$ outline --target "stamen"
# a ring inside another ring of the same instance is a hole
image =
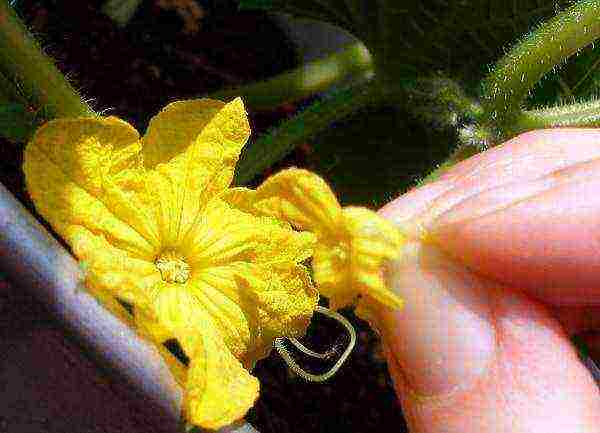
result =
[[[316,306],[315,311],[337,321],[345,327],[350,337],[348,345],[340,357],[335,363],[327,372],[318,375],[310,373],[302,369],[297,362],[293,359],[285,345],[286,338],[276,338],[273,345],[291,370],[307,381],[316,382],[323,382],[327,380],[335,374],[343,364],[350,354],[356,343],[356,333],[353,327],[348,320],[338,313],[321,306]],[[337,352],[335,347],[324,353],[319,353],[311,350],[306,347],[295,338],[289,338],[291,343],[302,352],[310,356],[320,359],[326,359],[331,357]]]
[[[183,256],[173,251],[166,251],[155,260],[155,266],[159,271],[163,280],[170,283],[185,283],[189,278],[191,270],[190,267]]]

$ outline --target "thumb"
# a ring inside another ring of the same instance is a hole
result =
[[[465,433],[520,432],[600,433],[600,397],[595,383],[579,360],[565,333],[542,305],[511,289],[499,286],[473,274],[433,247],[413,243],[407,246],[403,260],[388,266],[387,275],[389,285],[406,299],[405,308],[400,312],[386,311],[380,318],[380,325],[386,347],[390,370],[409,426],[412,433],[455,432]]]

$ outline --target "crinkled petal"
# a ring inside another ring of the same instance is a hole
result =
[[[201,303],[197,298],[189,289],[188,285],[184,283],[169,283],[161,280],[152,287],[150,295],[152,304],[149,317],[158,322],[165,331],[179,339],[182,344],[181,337],[185,335],[190,335],[192,339],[198,331],[196,319],[198,316],[204,314],[204,309]],[[189,356],[188,350],[184,346],[184,349]]]
[[[205,209],[180,245],[182,250],[188,258],[192,266],[201,267],[215,266],[236,261],[248,261],[254,259],[256,255],[254,251],[262,237],[262,231],[264,226],[268,225],[268,217],[257,217],[235,209],[219,199],[215,199],[210,202]]]
[[[404,239],[398,230],[389,222],[368,209],[355,207],[348,207],[343,209],[344,225],[347,232],[339,250],[344,260],[336,261],[339,257],[335,258],[324,251],[326,247],[320,248],[320,254],[315,254],[314,260],[316,284],[321,288],[320,279],[330,283],[334,277],[327,272],[334,271],[346,272],[346,279],[339,282],[339,287],[335,284],[328,284],[326,289],[323,293],[331,298],[336,308],[340,308],[340,300],[335,300],[339,294],[345,303],[349,292],[362,293],[391,308],[402,308],[402,300],[387,287],[382,277],[382,267],[384,262],[398,257]]]
[[[260,220],[265,222],[261,231],[262,237],[256,248],[256,262],[276,266],[282,264],[299,263],[309,258],[313,253],[316,242],[316,236],[309,232],[300,232],[293,230],[287,222],[274,218],[270,220]],[[255,205],[257,201],[256,191],[246,188],[238,187],[227,190],[220,198],[234,208],[256,216],[265,215]]]
[[[113,191],[108,191],[104,188],[110,179],[119,177],[124,170],[140,170],[138,133],[128,124],[115,118],[86,118],[82,119],[60,119],[49,122],[40,128],[26,147],[24,165],[27,188],[36,208],[50,223],[56,231],[71,243],[67,233],[70,226],[79,225],[105,237],[108,242],[115,247],[127,251],[130,255],[141,258],[151,258],[157,248],[156,227],[152,218],[129,220],[132,211],[125,202],[126,198]]]
[[[224,201],[216,199],[209,204],[181,247],[190,259],[190,263],[198,267],[218,266],[237,261],[245,261],[277,267],[288,268],[310,257],[316,241],[315,236],[307,232],[298,232],[292,229],[289,224],[272,217],[255,215],[236,209]]]
[[[226,104],[212,116],[194,140],[191,141],[185,151],[162,163],[158,163],[148,179],[148,190],[156,193],[159,206],[158,219],[163,245],[171,246],[180,243],[187,235],[190,229],[196,225],[201,217],[202,210],[211,199],[225,190],[231,182],[235,165],[250,132],[247,117],[240,98]],[[198,124],[181,122],[177,124],[180,128],[190,128],[187,134],[165,131],[166,135],[173,134],[183,137],[192,137],[192,128],[196,133]],[[153,129],[154,136],[160,128],[174,128],[161,120]]]
[[[186,150],[195,140],[204,128],[225,105],[225,102],[205,98],[196,100],[178,101],[169,104],[151,119],[147,130],[142,140],[144,163],[146,168],[153,168],[160,163],[165,163]]]
[[[320,242],[315,249],[312,260],[313,276],[318,289],[320,293],[329,298],[330,302],[330,308],[336,310],[352,303],[359,293],[357,287],[353,284],[350,260],[351,255],[349,242],[344,240],[334,239],[331,243]]]
[[[146,182],[147,172],[141,168],[135,169],[126,169],[113,176],[106,178],[103,185],[103,192],[102,201],[110,203],[110,207],[117,217],[126,222],[153,245],[156,250],[160,242],[159,232],[157,223],[158,207],[154,191],[148,191],[146,188]]]
[[[109,293],[113,296],[136,305],[143,306],[149,305],[150,298],[148,296],[151,287],[160,280],[160,275],[153,263],[130,256],[127,252],[112,246],[102,235],[98,235],[81,226],[71,225],[65,234],[70,241],[74,254],[86,264],[86,285],[91,290],[98,290]]]
[[[261,212],[289,222],[297,228],[318,233],[327,233],[338,228],[340,224],[341,208],[334,194],[324,180],[317,175],[306,170],[291,168],[282,171],[268,178],[256,191],[256,198],[255,207]]]
[[[258,381],[247,372],[229,348],[223,338],[224,331],[215,319],[229,313],[222,306],[215,316],[215,310],[206,309],[205,300],[188,284],[169,284],[165,283],[156,287],[153,306],[156,320],[176,337],[190,361],[185,389],[185,411],[188,419],[192,424],[214,429],[227,425],[243,417],[258,397]],[[242,314],[238,320],[245,320]]]
[[[276,274],[272,274],[268,280],[258,281],[249,274],[241,277],[241,283],[247,292],[251,294],[252,303],[246,306],[245,311],[255,310],[259,321],[260,327],[248,351],[242,358],[244,365],[249,368],[253,367],[255,362],[265,357],[270,353],[274,340],[279,337],[300,337],[304,336],[315,308],[318,303],[318,293],[313,286],[307,269],[300,264],[290,270]]]
[[[191,292],[201,305],[205,313],[209,314],[218,330],[220,337],[231,352],[237,357],[242,356],[248,349],[251,343],[258,324],[258,318],[252,310],[246,311],[245,307],[248,303],[247,294],[241,291],[235,280],[235,274],[243,271],[235,266],[224,266],[220,267],[209,268],[195,276],[193,282],[188,286]]]
[[[320,292],[330,298],[332,308],[340,308],[352,302],[359,293],[367,294],[381,303],[396,308],[401,306],[401,300],[385,287],[381,274],[381,267],[384,261],[396,257],[399,252],[402,241],[401,235],[391,224],[368,209],[351,207],[341,209],[332,191],[320,177],[308,171],[293,168],[281,172],[269,178],[253,193],[243,189],[237,189],[227,195],[225,199],[233,205],[248,209],[254,208],[263,213],[281,218],[300,228],[314,231],[318,238],[313,257],[314,277]]]
[[[263,213],[258,210],[255,206],[257,198],[256,194],[256,190],[244,187],[233,187],[226,190],[220,197],[223,200],[235,208],[254,215]]]
[[[235,263],[229,265],[207,269],[199,274],[195,294],[212,318],[228,348],[239,359],[244,359],[244,365],[249,367],[256,361],[267,355],[275,338],[283,336],[303,336],[318,299],[318,294],[312,285],[306,269],[300,265],[276,272],[267,267],[245,263]]]
[[[257,379],[249,373],[233,355],[219,337],[214,327],[208,320],[202,332],[201,340],[191,358],[185,390],[185,415],[190,423],[206,428],[215,430],[233,423],[243,418],[249,409],[253,406],[259,395],[259,384]]]

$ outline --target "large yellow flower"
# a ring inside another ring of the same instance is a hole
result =
[[[142,334],[156,342],[176,338],[191,361],[184,384],[186,392],[185,409],[189,422],[209,428],[218,428],[243,417],[258,396],[258,381],[246,370],[268,353],[275,338],[302,336],[319,298],[302,263],[311,255],[315,241],[313,234],[294,231],[289,224],[274,216],[258,215],[234,204],[227,192],[238,156],[249,135],[249,124],[240,98],[228,104],[204,99],[170,104],[152,120],[143,139],[128,123],[115,118],[58,119],[41,127],[26,148],[24,167],[28,189],[37,209],[69,244],[76,256],[87,263],[86,286],[107,303],[119,299],[134,306],[135,325]]]
[[[185,410],[189,423],[216,429],[242,418],[258,396],[258,381],[246,371],[259,359],[268,354],[276,337],[302,337],[319,298],[302,262],[311,256],[315,280],[320,291],[329,297],[334,309],[353,303],[358,294],[364,295],[357,311],[369,317],[371,306],[401,307],[401,300],[386,287],[381,274],[383,262],[398,256],[403,239],[397,229],[368,209],[340,206],[330,188],[319,176],[301,169],[288,169],[267,179],[256,191],[229,187],[240,151],[251,133],[241,99],[226,104],[209,99],[171,103],[153,119],[143,139],[129,124],[116,118],[58,119],[41,127],[26,148],[24,167],[28,189],[37,209],[69,244],[75,255],[87,264],[86,286],[111,310],[157,344],[176,338],[191,361],[187,372],[158,344],[175,376],[185,388]],[[134,321],[120,310],[118,299],[134,306]]]

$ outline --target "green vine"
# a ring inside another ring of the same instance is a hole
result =
[[[46,120],[59,117],[95,116],[94,110],[81,98],[54,64],[52,60],[45,55],[41,48],[15,13],[6,0],[0,0],[0,73],[4,78],[4,82],[15,83],[13,87],[18,85],[18,93],[25,97],[30,107]],[[14,95],[17,90],[10,92]]]
[[[519,113],[516,118],[513,126],[507,126],[506,133],[512,136],[528,130],[548,128],[567,127],[575,126],[582,127],[600,127],[600,100],[594,100],[575,104],[570,104],[543,109],[526,111]]]
[[[564,62],[571,55],[600,37],[600,0],[583,0],[543,24],[527,36],[499,61],[483,85],[483,107],[485,111],[485,123],[504,133],[498,133],[500,140],[509,136],[502,130],[513,131],[527,130],[527,124],[511,126],[516,121],[532,121],[530,117],[520,115],[522,103],[535,85],[545,74]]]
[[[372,72],[373,68],[371,57],[362,43],[357,43],[349,46],[340,51],[321,59],[306,63],[300,67],[266,80],[230,89],[221,90],[210,95],[210,98],[225,100],[241,96],[248,107],[255,110],[268,110],[287,102],[295,102],[300,100],[328,90],[333,85],[346,81],[361,81],[362,77]]]

